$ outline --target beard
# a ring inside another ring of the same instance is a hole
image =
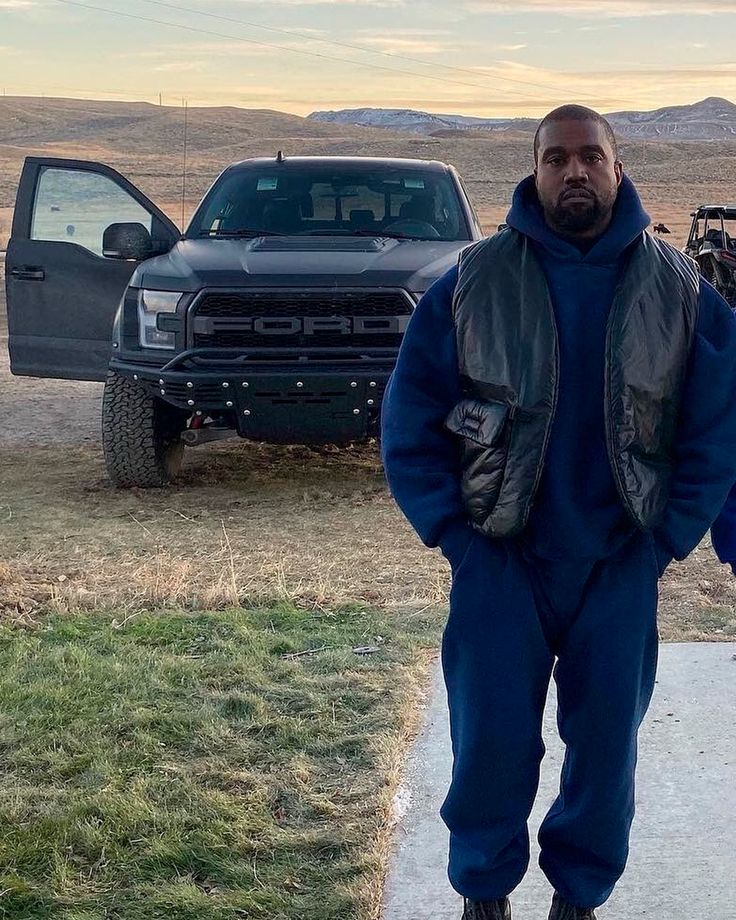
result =
[[[604,199],[589,189],[584,190],[590,197],[583,201],[577,201],[573,204],[566,203],[565,196],[569,194],[571,190],[567,190],[561,194],[553,204],[543,203],[543,208],[546,219],[552,228],[563,234],[577,235],[583,233],[587,233],[607,223],[611,215],[616,196],[614,193]]]

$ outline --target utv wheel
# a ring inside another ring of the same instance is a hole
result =
[[[718,290],[720,290],[719,286],[720,280],[719,275],[715,261],[713,258],[708,258],[703,260],[701,267],[701,272],[704,278],[714,287]]]
[[[105,383],[102,412],[102,437],[105,462],[109,477],[115,486],[148,488],[164,486],[174,478],[180,469],[184,448],[180,435],[186,426],[187,413],[176,409],[153,396],[139,383],[110,370]]]

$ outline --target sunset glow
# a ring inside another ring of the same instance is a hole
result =
[[[540,115],[561,102],[575,100],[603,110],[642,109],[692,102],[712,94],[736,99],[736,70],[732,50],[736,29],[736,0],[503,0],[461,0],[451,11],[443,0],[237,0],[189,0],[185,3],[135,0],[118,7],[106,0],[0,0],[0,87],[7,95],[39,95],[158,101],[170,104],[233,105],[306,114],[314,110],[374,106],[489,116]]]

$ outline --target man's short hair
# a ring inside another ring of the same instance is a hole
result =
[[[538,159],[539,141],[542,130],[548,123],[572,120],[577,121],[592,121],[602,126],[614,153],[614,158],[618,160],[618,145],[612,127],[605,117],[590,108],[574,104],[566,104],[555,109],[546,115],[539,124],[534,137],[534,158],[536,163]]]

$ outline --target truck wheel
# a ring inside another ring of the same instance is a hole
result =
[[[186,426],[187,414],[150,395],[141,384],[110,370],[105,383],[102,412],[102,438],[105,463],[109,477],[117,487],[136,487],[147,488],[164,486],[174,478],[180,469],[184,448],[180,435]]]

